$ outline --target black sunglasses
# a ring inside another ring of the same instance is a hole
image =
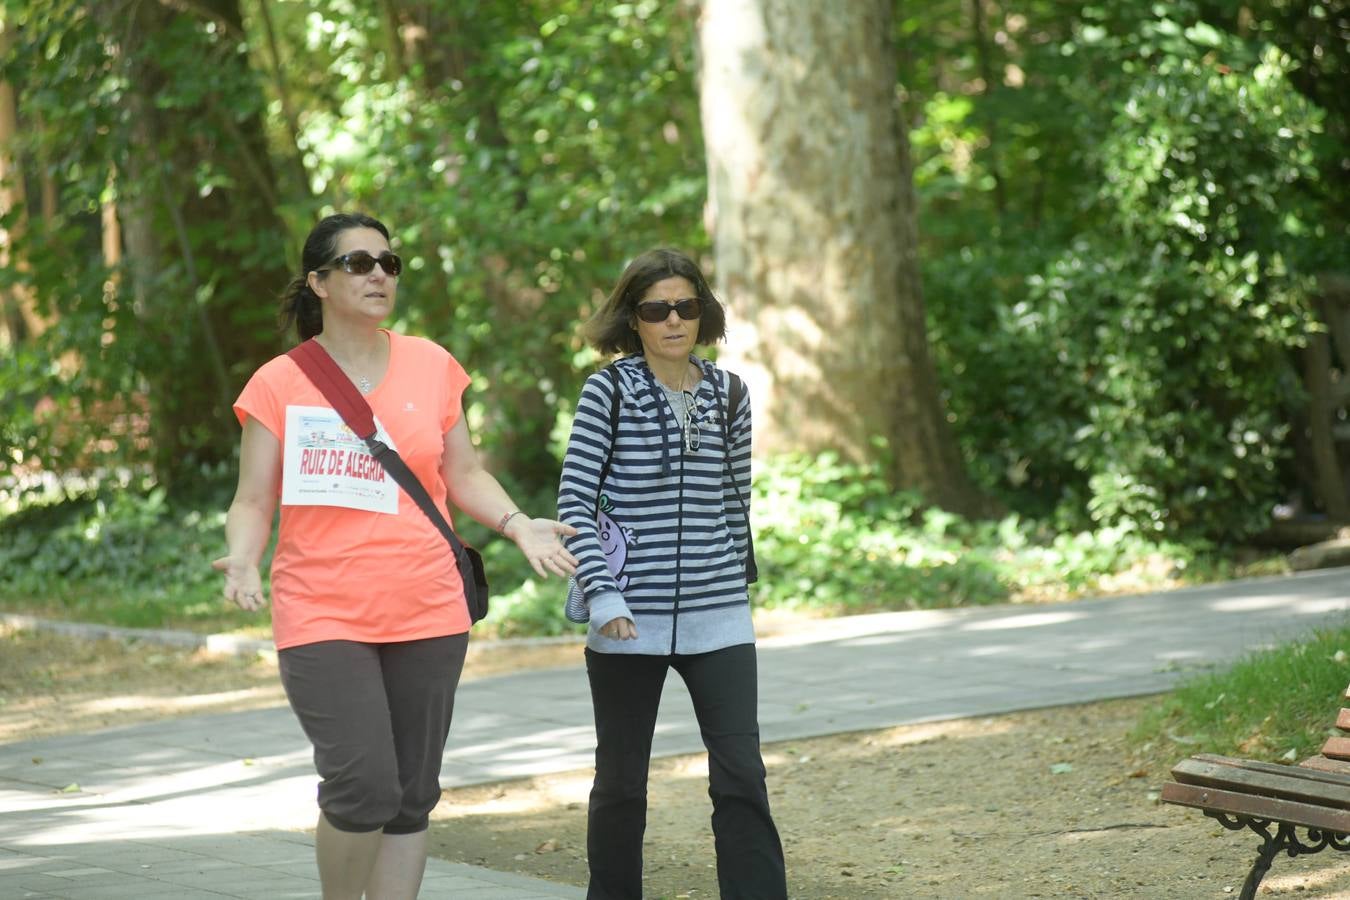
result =
[[[700,298],[689,298],[679,300],[673,303],[653,300],[640,302],[636,307],[636,316],[644,322],[653,323],[660,323],[667,319],[672,308],[678,315],[680,319],[691,320],[698,319],[701,315],[702,307]]]
[[[402,270],[402,261],[399,256],[389,251],[382,252],[378,258],[363,250],[357,250],[336,257],[319,271],[337,268],[346,273],[356,275],[364,275],[370,273],[378,263],[388,276],[398,277]]]

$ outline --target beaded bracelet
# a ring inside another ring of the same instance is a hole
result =
[[[515,510],[505,514],[499,521],[496,527],[496,529],[499,533],[504,534],[504,529],[512,517],[523,514],[521,510]]]

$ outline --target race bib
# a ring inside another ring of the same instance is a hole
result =
[[[399,487],[369,451],[364,442],[344,423],[338,412],[326,407],[288,406],[286,410],[285,439],[283,453],[282,504],[297,506],[332,506],[394,514],[398,512]],[[397,449],[381,423],[375,418],[376,437],[393,449]]]

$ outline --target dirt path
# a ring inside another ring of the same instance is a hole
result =
[[[1236,897],[1258,843],[1251,833],[1231,834],[1196,812],[1159,805],[1155,796],[1172,758],[1149,758],[1132,752],[1127,737],[1147,699],[1078,706],[765,745],[772,801],[784,842],[794,898],[1157,898],[1163,900]],[[273,663],[38,634],[0,632],[0,744],[178,715],[284,704]],[[582,771],[447,792],[433,819],[432,851],[442,858],[584,885],[585,808],[590,772]],[[716,898],[704,759],[693,756],[661,760],[653,764],[647,844],[648,891],[651,898]],[[1298,860],[1278,859],[1260,897],[1350,898],[1350,860],[1326,853]],[[550,647],[472,655],[467,678],[521,668],[577,664],[577,647]]]
[[[1131,752],[1126,738],[1149,698],[1079,706],[766,745],[772,806],[783,836],[793,898],[1137,898],[1164,900],[1236,897],[1259,842],[1250,833],[1234,836],[1201,815],[1155,802],[1170,761],[1143,759]],[[585,808],[590,772],[576,773],[449,791],[434,817],[432,842],[442,858],[584,885]],[[703,757],[683,757],[653,764],[646,865],[650,897],[717,898]],[[1350,861],[1326,855],[1277,862],[1259,896],[1350,897]]]

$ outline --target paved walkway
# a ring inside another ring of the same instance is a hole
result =
[[[1343,622],[1350,607],[1350,571],[1335,571],[1241,582],[1171,593],[1050,605],[881,614],[822,622],[810,631],[761,641],[761,724],[764,742],[1154,693],[1168,689],[1179,676],[1331,622]],[[188,900],[319,898],[308,829],[315,817],[310,749],[287,708],[251,712],[199,716],[87,734],[0,746],[0,898]],[[442,781],[448,787],[589,767],[594,743],[585,677],[579,663],[573,668],[522,673],[469,682],[461,687]],[[580,889],[433,860],[421,897],[508,900],[582,897]],[[668,681],[654,748],[659,756],[702,750],[687,697],[678,678]]]

